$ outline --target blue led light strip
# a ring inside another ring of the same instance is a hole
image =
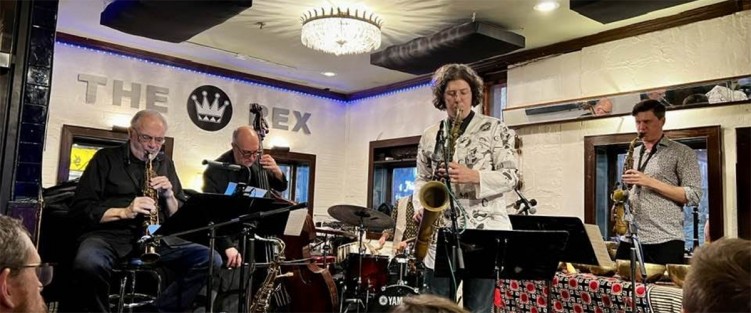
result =
[[[172,69],[186,71],[193,74],[201,74],[216,78],[228,80],[234,82],[243,83],[255,86],[267,88],[278,91],[333,101],[341,103],[348,104],[368,99],[389,96],[396,94],[430,86],[430,83],[425,83],[398,89],[391,90],[378,94],[371,95],[353,100],[345,100],[327,97],[302,91],[285,88],[269,84],[261,83],[247,79],[238,78],[215,74],[205,71],[196,70],[181,66],[172,65],[165,62],[161,62],[129,55],[125,53],[114,52],[78,44],[74,44],[58,40],[56,42],[59,44],[92,52],[124,58],[129,60],[142,62],[148,64],[162,66]]]

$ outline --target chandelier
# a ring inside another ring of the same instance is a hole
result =
[[[336,55],[360,54],[372,51],[380,47],[381,43],[381,30],[382,20],[377,16],[364,10],[356,10],[352,13],[349,9],[331,8],[328,12],[323,8],[309,11],[301,17],[302,23],[301,41],[306,47],[316,50]]]

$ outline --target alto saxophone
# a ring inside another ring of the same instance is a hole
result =
[[[257,240],[270,242],[278,247],[278,252],[275,256],[273,261],[268,265],[266,278],[250,304],[248,306],[248,312],[255,313],[263,313],[267,312],[270,306],[271,297],[276,289],[274,287],[276,279],[280,278],[293,276],[292,272],[281,274],[281,264],[284,260],[284,250],[286,245],[281,239],[275,238],[263,238],[256,235],[255,239]]]
[[[441,166],[439,161],[433,171],[433,180],[423,185],[419,192],[418,197],[424,209],[424,213],[419,225],[414,247],[415,256],[418,261],[422,261],[426,256],[429,245],[432,241],[440,217],[450,204],[451,196],[447,186],[450,182],[447,171],[444,177],[438,176],[438,170]],[[460,128],[463,121],[461,108],[457,107],[456,113],[450,130],[448,140],[446,144],[446,154],[442,157],[447,169],[448,162],[452,161],[455,148],[455,143],[459,136]]]
[[[617,183],[611,195],[611,198],[614,202],[611,212],[611,221],[613,221],[613,226],[612,231],[616,234],[621,236],[626,234],[629,228],[629,223],[625,217],[625,206],[628,199],[630,186],[625,183]],[[636,143],[644,136],[640,133],[631,141],[624,161],[622,174],[625,174],[628,170],[633,169],[634,161],[633,154]]]
[[[143,246],[144,251],[140,257],[141,260],[145,263],[153,263],[159,260],[160,256],[156,251],[158,244],[153,238],[149,227],[155,225],[159,226],[159,198],[157,190],[150,187],[150,183],[153,178],[156,177],[156,173],[153,168],[153,160],[156,156],[149,153],[146,154],[147,159],[145,167],[144,182],[142,190],[143,196],[151,198],[155,204],[155,208],[148,216],[144,218],[143,226],[144,230],[144,234],[140,241]]]

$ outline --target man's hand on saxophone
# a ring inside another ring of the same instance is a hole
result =
[[[172,197],[174,196],[172,188],[172,184],[166,176],[156,176],[151,179],[149,184],[151,188],[157,190],[162,197]]]
[[[126,208],[125,217],[123,218],[131,219],[135,218],[139,214],[150,215],[152,211],[156,210],[156,206],[154,200],[148,197],[141,196],[134,198],[130,205]]]
[[[639,171],[634,169],[629,169],[622,175],[622,179],[626,184],[631,185],[641,186],[650,188],[655,180],[651,177]]]

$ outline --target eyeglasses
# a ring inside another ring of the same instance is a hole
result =
[[[464,97],[470,94],[472,94],[471,93],[470,89],[466,88],[465,89],[457,90],[449,90],[445,91],[444,95],[447,97],[455,97],[460,96]]]
[[[53,278],[53,274],[54,264],[50,263],[40,263],[38,264],[32,264],[16,266],[3,266],[2,268],[20,269],[27,268],[34,268],[36,276],[43,286],[50,284]]]
[[[139,131],[134,128],[133,129],[137,136],[138,140],[142,143],[147,143],[153,141],[158,144],[163,144],[165,141],[165,137],[154,137],[140,133]]]
[[[244,159],[245,158],[251,158],[255,156],[255,157],[259,157],[261,156],[261,152],[260,150],[250,151],[241,149],[238,145],[233,143],[233,147],[235,147]]]

